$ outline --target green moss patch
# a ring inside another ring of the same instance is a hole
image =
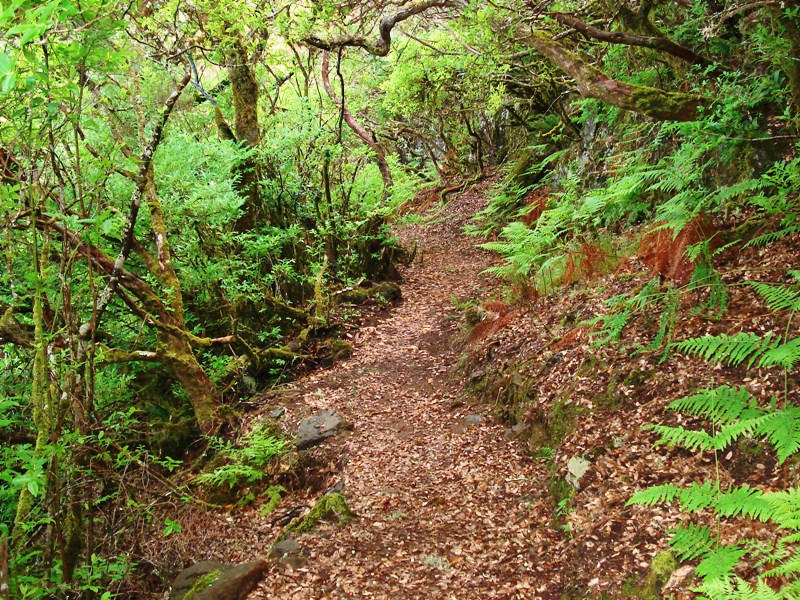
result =
[[[284,537],[289,533],[303,534],[316,528],[322,520],[327,519],[336,518],[339,525],[343,525],[353,520],[355,517],[348,505],[343,495],[338,493],[330,493],[320,498],[313,507],[306,515],[291,522],[285,529],[282,537]]]

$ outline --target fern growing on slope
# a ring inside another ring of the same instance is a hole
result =
[[[697,590],[710,600],[762,599],[769,600],[797,598],[800,593],[800,555],[794,550],[800,539],[800,489],[795,488],[779,491],[765,491],[745,485],[723,488],[719,482],[706,481],[686,487],[666,484],[648,488],[634,495],[627,504],[652,505],[677,501],[684,512],[710,511],[717,519],[743,518],[775,524],[779,532],[776,543],[768,547],[761,546],[754,540],[746,538],[733,543],[724,543],[707,527],[690,524],[673,531],[670,543],[680,560],[699,560],[694,572],[703,580]],[[743,437],[762,439],[772,446],[781,465],[800,450],[800,408],[784,400],[782,408],[778,408],[778,399],[773,397],[767,405],[761,404],[743,387],[719,386],[673,401],[668,408],[703,420],[710,427],[696,430],[679,426],[651,425],[647,427],[659,435],[658,443],[670,446],[682,446],[692,451],[721,451]],[[692,338],[672,345],[678,351],[714,362],[761,367],[779,367],[789,372],[800,360],[800,338],[786,339],[771,333],[762,336],[749,332]],[[800,290],[796,287],[749,282],[771,311],[797,311],[800,307]],[[761,572],[753,583],[734,575],[733,570],[744,556],[770,566]],[[778,579],[782,582],[781,590],[775,590],[767,583]],[[791,277],[800,282],[800,274],[792,270]]]

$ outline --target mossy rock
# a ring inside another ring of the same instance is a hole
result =
[[[222,571],[218,569],[210,572],[198,578],[190,589],[186,593],[183,597],[183,600],[191,600],[196,597],[201,592],[205,590],[215,582],[219,577]]]
[[[641,600],[657,600],[661,597],[660,593],[661,589],[667,582],[677,567],[677,563],[675,558],[671,551],[666,550],[657,554],[652,561],[648,572],[640,583],[628,583],[623,586],[623,592],[626,597],[635,598]]]
[[[362,304],[370,300],[374,300],[381,303],[392,304],[399,302],[402,298],[401,287],[395,282],[385,281],[368,288],[355,288],[341,293],[336,296],[336,302],[340,304]]]
[[[321,497],[310,511],[305,516],[293,520],[284,530],[280,540],[284,539],[289,533],[300,534],[308,532],[316,528],[322,520],[336,518],[338,524],[343,525],[353,520],[355,516],[350,509],[343,495],[339,493],[330,493]]]
[[[621,403],[622,397],[618,392],[619,382],[617,375],[612,375],[604,391],[595,397],[593,404],[600,408],[604,408],[609,409],[617,407]]]
[[[649,370],[634,370],[623,379],[623,385],[631,387],[639,387],[655,375],[655,371]]]
[[[556,400],[547,418],[548,426],[550,433],[550,440],[548,445],[555,447],[574,430],[575,424],[579,416],[587,412],[586,408],[575,405],[571,403],[569,397],[563,397]]]
[[[208,561],[204,561],[195,564],[185,569],[177,576],[170,589],[169,600],[189,600],[196,595],[210,586],[218,577],[223,570],[227,568],[224,564],[218,562]]]
[[[336,296],[336,302],[340,304],[354,304],[358,305],[363,303],[370,299],[371,295],[369,288],[355,288],[341,293]]]
[[[589,377],[606,370],[607,366],[604,362],[598,359],[593,356],[589,355],[578,368],[575,373],[575,377]]]
[[[335,339],[330,342],[330,357],[334,360],[340,360],[348,358],[353,354],[353,345],[346,341],[341,339]]]

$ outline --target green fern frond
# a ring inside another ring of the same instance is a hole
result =
[[[602,327],[599,331],[589,334],[594,338],[593,347],[603,346],[613,340],[619,339],[631,316],[631,312],[627,310],[623,310],[618,312],[600,316],[582,323],[589,326],[591,326],[602,323]]]
[[[754,288],[770,310],[774,312],[785,310],[795,311],[800,310],[800,290],[794,287],[749,281],[745,283]]]
[[[700,598],[708,598],[708,600],[785,600],[791,597],[775,591],[761,579],[754,586],[740,577],[726,577],[704,582],[697,591],[705,595]]]
[[[740,559],[747,554],[747,551],[737,546],[719,545],[710,550],[702,561],[696,566],[695,573],[705,580],[717,580],[729,577],[733,568],[737,565]]]
[[[800,338],[794,338],[782,344],[776,344],[766,347],[758,363],[759,367],[779,366],[784,369],[788,370],[792,370],[797,363],[800,362]]]
[[[711,362],[721,362],[736,366],[748,359],[748,367],[762,354],[770,348],[773,336],[771,332],[762,337],[752,332],[740,332],[733,335],[722,334],[689,339],[675,343],[675,347],[678,351],[688,355],[695,355]]]
[[[704,451],[716,449],[716,440],[713,436],[702,430],[688,430],[682,427],[676,427],[661,425],[648,425],[644,428],[651,429],[660,435],[657,445],[678,446],[682,446],[690,450],[700,450]]]
[[[780,463],[784,462],[788,457],[796,453],[800,448],[800,408],[791,406],[781,410],[771,413],[759,429],[759,433],[765,435],[776,451]]]
[[[797,577],[798,573],[800,573],[800,556],[792,556],[791,558],[783,563],[764,572],[763,577],[783,577],[792,576]]]
[[[712,438],[713,447],[719,451],[729,446],[735,441],[743,436],[755,436],[762,435],[764,424],[772,417],[771,413],[758,415],[731,423],[723,425],[719,430]]]
[[[726,424],[742,417],[755,416],[755,398],[743,387],[720,386],[712,389],[704,389],[693,395],[669,403],[668,408],[721,423]]]
[[[750,239],[743,247],[745,248],[758,245],[767,245],[775,242],[784,237],[800,232],[800,225],[790,225],[788,226],[776,231],[772,231]]]
[[[704,555],[713,547],[716,542],[716,538],[711,536],[711,531],[708,527],[695,525],[690,523],[671,532],[670,546],[681,561],[691,560],[700,556]]]
[[[745,485],[738,487],[732,487],[719,495],[715,509],[716,514],[725,517],[732,517],[741,515],[762,521],[766,521],[770,519],[773,512],[773,504],[764,498],[764,492]]]
[[[800,488],[791,488],[787,490],[767,493],[764,494],[764,499],[771,504],[773,513],[772,519],[780,528],[792,531],[800,532]],[[800,534],[797,536],[787,536],[784,540],[785,543],[795,543],[797,539],[791,541],[790,538],[797,538]]]
[[[652,506],[657,504],[668,503],[674,500],[682,493],[683,489],[671,484],[665,484],[648,488],[636,493],[627,501],[626,506],[637,504],[639,505]]]
[[[686,512],[697,512],[716,504],[719,494],[719,486],[708,481],[701,484],[694,483],[688,488],[682,489],[678,497],[681,504],[681,508]]]
[[[713,199],[719,203],[726,201],[732,198],[740,198],[746,195],[750,192],[763,190],[769,186],[768,182],[761,179],[746,179],[737,183],[731,185],[718,188],[713,194]]]

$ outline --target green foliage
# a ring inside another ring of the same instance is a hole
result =
[[[682,560],[699,560],[694,572],[704,580],[699,589],[707,598],[789,598],[800,586],[800,565],[793,548],[800,535],[800,490],[793,488],[783,491],[764,491],[747,485],[723,487],[718,483],[708,481],[687,487],[665,484],[640,491],[630,499],[629,504],[652,505],[677,501],[684,512],[711,512],[717,520],[743,518],[774,523],[782,533],[772,548],[758,548],[747,538],[732,544],[723,544],[707,527],[690,524],[673,532],[671,546]],[[672,402],[668,408],[699,419],[708,424],[710,431],[691,429],[681,426],[651,425],[647,427],[659,434],[659,444],[682,446],[692,451],[722,451],[742,437],[762,439],[772,445],[780,465],[800,451],[800,408],[787,401],[779,408],[777,398],[772,398],[766,407],[743,387],[718,386]],[[741,332],[731,335],[723,334],[690,339],[673,344],[678,351],[714,362],[761,367],[779,366],[785,371],[791,371],[800,358],[798,338],[784,340],[770,332],[762,336],[752,333]],[[772,311],[789,310],[793,312],[799,308],[796,287],[770,285],[758,282],[749,282]],[[758,556],[765,562],[778,565],[759,575],[753,587],[732,573],[742,558]],[[766,586],[765,579],[779,575],[787,582],[778,593]]]
[[[600,325],[599,329],[593,330],[591,334],[594,346],[598,347],[621,339],[624,331],[631,319],[635,317],[645,318],[658,313],[658,328],[652,340],[643,350],[657,350],[665,347],[664,359],[666,359],[672,337],[672,332],[680,307],[680,297],[677,289],[672,285],[661,286],[658,278],[654,278],[634,293],[615,296],[608,299],[603,303],[609,308],[608,312],[583,322],[582,325],[593,327]]]
[[[780,366],[786,369],[791,369],[800,359],[800,338],[791,339],[785,342],[769,333],[763,337],[751,332],[740,332],[732,335],[722,334],[685,340],[674,344],[675,349],[686,354],[698,356],[708,361],[725,363],[735,366],[745,363],[747,367],[756,366],[761,367]]]
[[[221,439],[212,440],[212,446],[216,446],[220,457],[227,462],[210,472],[202,474],[194,480],[198,483],[218,487],[227,485],[229,489],[242,484],[256,484],[268,479],[270,475],[270,467],[275,460],[287,452],[291,443],[278,435],[274,427],[266,423],[256,424],[244,437],[238,445]]]

